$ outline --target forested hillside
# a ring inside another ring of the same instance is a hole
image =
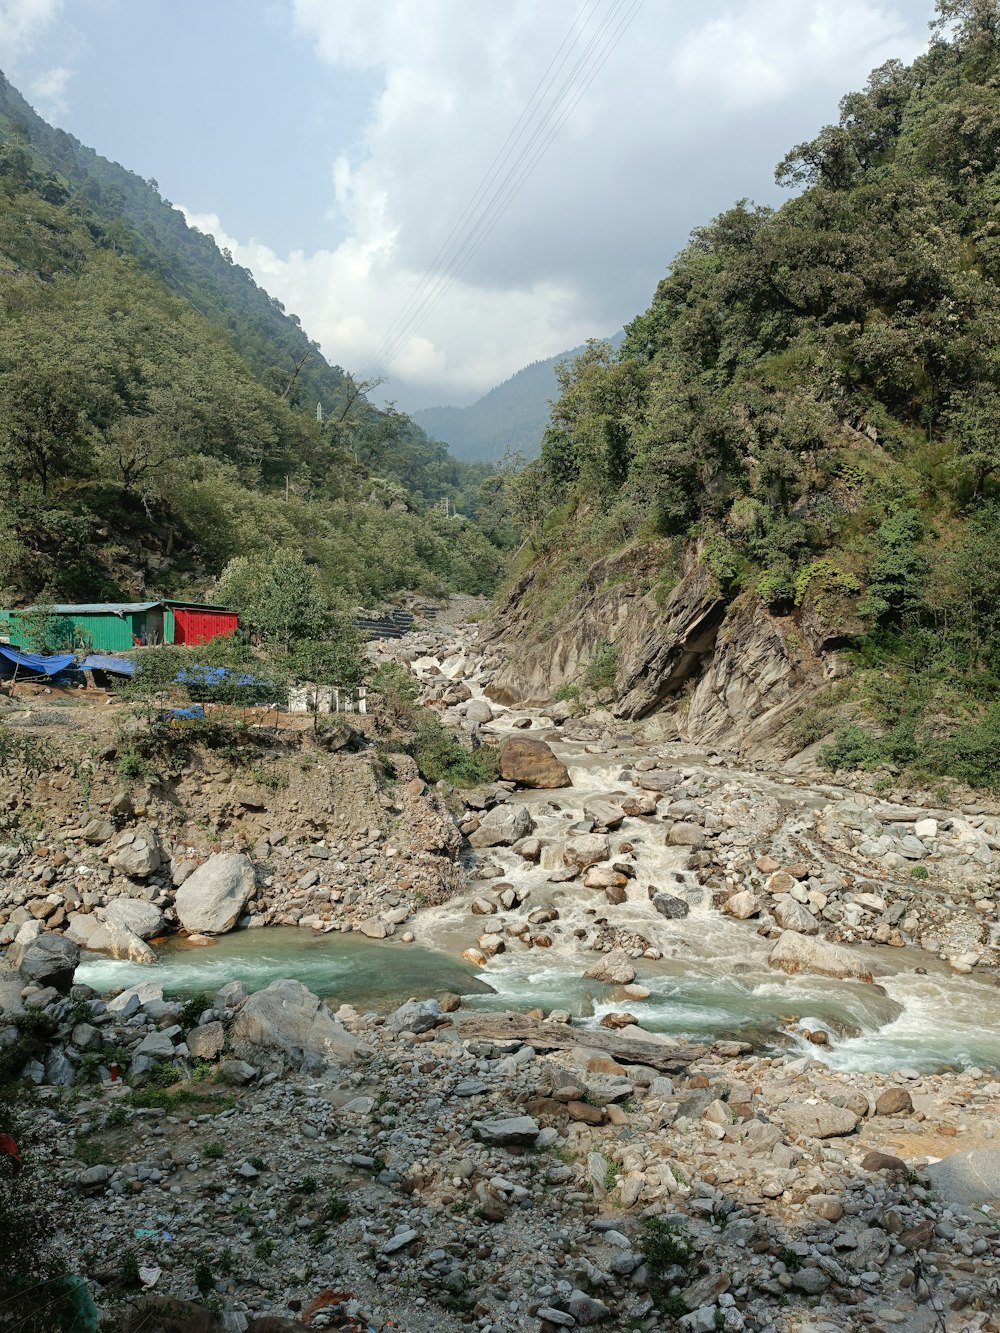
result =
[[[693,236],[659,285],[649,310],[629,325],[619,354],[597,343],[573,364],[545,435],[541,458],[521,476],[520,499],[531,526],[534,564],[521,582],[540,634],[548,634],[599,556],[642,547],[647,585],[664,604],[693,558],[729,607],[780,622],[787,652],[800,621],[822,619],[827,640],[853,643],[853,675],[834,686],[801,726],[800,741],[815,739],[852,709],[826,762],[905,766],[982,781],[1000,782],[1000,132],[1000,18],[995,0],[940,0],[930,50],[909,67],[893,60],[873,72],[865,90],[844,97],[839,121],[787,154],[776,177],[798,193],[776,212],[742,200]],[[606,645],[603,677],[615,679],[615,644]]]
[[[432,407],[413,412],[413,420],[433,438],[444,442],[456,458],[474,461],[498,462],[508,455],[521,454],[529,462],[538,456],[552,401],[559,395],[558,366],[579,356],[586,349],[579,347],[547,359],[530,363],[467,407]],[[614,348],[620,344],[623,335],[620,331],[609,341]]]
[[[302,548],[329,588],[368,601],[402,588],[490,590],[504,559],[469,520],[446,520],[432,504],[445,495],[465,514],[476,514],[489,469],[459,464],[400,413],[374,409],[344,372],[328,365],[295,320],[145,183],[42,122],[0,75],[0,575],[0,595],[5,603],[206,590],[232,557]]]

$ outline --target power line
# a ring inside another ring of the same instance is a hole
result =
[[[380,344],[378,364],[387,364],[399,353],[418,321],[428,316],[448,292],[507,210],[573,110],[582,98],[634,19],[644,0],[613,0],[579,56],[544,110],[537,124],[531,128],[530,136],[480,210],[481,216],[463,229],[466,233],[459,244],[452,246],[448,270],[440,274],[406,317],[397,319]],[[543,96],[547,95],[576,44],[574,39],[549,80]],[[569,91],[579,75],[582,81],[573,93]],[[506,162],[512,153],[497,155]],[[524,136],[525,124],[515,143]],[[487,173],[487,189],[493,183]]]
[[[488,189],[497,170],[509,156],[515,144],[519,141],[535,113],[535,102],[555,77],[553,67],[561,68],[579,39],[579,33],[575,37],[580,20],[591,5],[596,9],[602,0],[585,0],[583,4],[511,130],[455,224],[412,293],[394,318],[380,341],[364,364],[364,371],[360,378],[376,367],[383,349],[388,345],[396,328],[425,289],[428,282],[445,268],[452,243],[462,232],[468,215],[477,207],[484,192]],[[560,60],[560,54],[572,36],[570,46]]]
[[[420,320],[425,319],[454,284],[456,273],[465,267],[478,248],[484,228],[491,230],[497,219],[509,206],[515,196],[511,193],[505,202],[500,202],[504,191],[517,176],[522,164],[533,152],[537,143],[549,130],[553,119],[562,109],[564,98],[579,74],[586,69],[595,50],[623,9],[632,0],[612,0],[612,4],[599,21],[597,30],[560,85],[537,125],[531,130],[531,136],[483,206],[481,215],[469,229],[461,244],[452,255],[448,271],[442,274],[394,336],[383,354],[385,364],[397,356]],[[490,210],[498,203],[499,212],[491,223]],[[472,250],[462,258],[471,245]],[[463,261],[456,270],[459,259]]]
[[[424,308],[414,316],[414,320],[420,317],[427,318],[450,291],[509,207],[539,161],[614,49],[643,4],[645,0],[635,0],[633,8],[619,28],[600,59],[594,66],[586,82],[567,106],[560,119],[526,164],[504,204],[475,242],[472,248],[459,265],[451,270],[446,282],[435,292],[428,297]],[[410,326],[402,331],[387,355],[391,358],[399,353],[415,321],[411,321]]]

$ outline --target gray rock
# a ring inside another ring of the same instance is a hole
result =
[[[666,893],[655,893],[651,900],[653,906],[659,914],[669,919],[680,919],[689,915],[690,907],[686,900]]]
[[[819,1295],[831,1285],[831,1279],[822,1269],[815,1267],[804,1267],[791,1275],[791,1280],[794,1287],[808,1295]]]
[[[607,984],[626,985],[635,980],[636,972],[629,956],[622,949],[613,949],[601,957],[602,958],[584,972],[585,979],[601,981]]]
[[[454,1096],[464,1098],[481,1095],[488,1090],[487,1084],[478,1079],[473,1078],[463,1080],[454,1088]]]
[[[827,943],[792,930],[785,930],[773,947],[768,957],[768,965],[792,974],[803,972],[843,979],[854,979],[866,982],[872,982],[872,974],[864,959],[844,947]]]
[[[229,1060],[223,1062],[218,1066],[217,1075],[218,1080],[231,1086],[245,1086],[256,1079],[259,1075],[259,1070],[245,1061],[239,1060]]]
[[[287,979],[274,980],[267,988],[248,997],[235,1017],[229,1033],[231,1045],[244,1042],[249,1045],[277,1050],[297,1060],[311,1054],[333,1062],[352,1060],[359,1044],[332,1015],[316,996],[298,981]]]
[[[225,1029],[221,1021],[213,1021],[191,1030],[187,1038],[189,1054],[193,1059],[210,1060],[216,1059],[222,1052],[225,1042]]]
[[[584,1327],[592,1326],[605,1321],[611,1317],[611,1313],[609,1309],[602,1301],[590,1296],[578,1289],[574,1289],[566,1300],[568,1310],[573,1316],[579,1326]]]
[[[21,946],[16,939],[8,953],[8,963],[18,969],[23,980],[44,987],[51,986],[61,994],[68,994],[80,956],[79,946],[63,936],[53,933],[41,933]]]
[[[61,1049],[51,1048],[47,1053],[44,1060],[44,1073],[45,1083],[52,1086],[65,1087],[71,1087],[75,1080],[75,1070]]]
[[[125,875],[134,879],[146,879],[157,871],[164,860],[163,849],[156,831],[146,824],[142,824],[122,835],[108,859],[111,865]]]
[[[532,1146],[541,1130],[536,1120],[527,1116],[498,1116],[487,1120],[475,1121],[472,1126],[474,1133],[481,1142],[493,1146]]]
[[[571,1328],[576,1326],[576,1320],[574,1316],[551,1306],[540,1306],[536,1312],[536,1317],[540,1320],[562,1327]]]
[[[729,914],[740,920],[749,919],[759,914],[761,909],[759,902],[753,892],[749,890],[742,890],[732,895],[725,903],[724,910]]]
[[[146,940],[164,933],[166,922],[159,908],[141,899],[133,898],[117,898],[112,900],[105,912],[105,920],[123,926],[141,939]]]
[[[417,1034],[427,1031],[447,1021],[438,1001],[434,999],[419,1001],[412,1000],[405,1003],[394,1012],[389,1021],[392,1028],[395,1032],[409,1031]]]
[[[815,1104],[800,1103],[781,1106],[779,1113],[789,1134],[793,1137],[827,1138],[846,1135],[853,1132],[858,1123],[858,1115],[849,1109],[821,1103]]]
[[[581,870],[600,862],[606,861],[610,855],[610,841],[607,835],[602,834],[586,833],[577,836],[566,843],[563,850],[563,859],[566,865]]]
[[[515,805],[500,805],[491,810],[482,818],[478,829],[469,836],[469,843],[476,848],[483,848],[495,846],[510,846],[531,834],[535,826],[531,815],[525,806]]]
[[[488,723],[493,720],[493,710],[487,701],[483,699],[474,699],[469,701],[464,710],[466,719],[481,724]]]
[[[925,1168],[925,1173],[930,1179],[937,1195],[952,1202],[978,1208],[986,1204],[995,1204],[1000,1198],[1000,1149],[980,1149],[972,1151],[955,1153]]]
[[[397,1233],[383,1246],[382,1253],[387,1254],[392,1254],[412,1244],[420,1236],[416,1230],[411,1228]]]
[[[781,929],[795,931],[805,935],[814,935],[818,933],[819,925],[812,913],[804,906],[785,894],[774,901],[771,911]]]
[[[96,1165],[79,1172],[76,1178],[76,1183],[79,1189],[86,1191],[94,1190],[102,1186],[110,1180],[112,1172],[107,1165]]]
[[[176,893],[175,906],[180,924],[191,933],[216,934],[226,933],[234,927],[256,888],[254,870],[249,858],[239,852],[213,855],[189,877]]]
[[[212,1007],[216,1009],[234,1009],[246,999],[249,992],[245,983],[238,980],[225,983],[215,994]]]

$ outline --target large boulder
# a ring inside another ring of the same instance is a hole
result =
[[[610,841],[606,834],[581,834],[567,842],[563,849],[563,859],[566,865],[582,870],[592,865],[608,860],[611,854]]]
[[[21,942],[20,931],[18,938],[10,948],[7,959],[8,965],[17,968],[24,981],[40,987],[51,987],[64,995],[68,993],[73,983],[74,972],[79,962],[80,948],[74,942],[57,933],[40,933]]]
[[[524,787],[549,789],[572,786],[567,768],[556,756],[549,745],[541,740],[518,735],[504,740],[500,752],[500,768],[503,779],[516,782]]]
[[[771,912],[778,924],[783,930],[796,932],[806,935],[816,935],[819,930],[819,923],[810,911],[803,905],[786,895],[782,895],[771,907]]]
[[[96,934],[92,936],[88,947],[95,950],[100,949],[109,953],[113,958],[142,963],[156,963],[156,955],[150,946],[137,934],[127,926],[116,920],[109,919],[105,924],[104,931],[107,937],[106,942]]]
[[[995,1205],[1000,1198],[1000,1149],[985,1148],[966,1152],[955,1153],[925,1168],[925,1173],[931,1180],[936,1195],[948,1201],[979,1209],[987,1205]]]
[[[192,933],[209,934],[224,934],[234,927],[255,890],[256,884],[253,867],[248,857],[239,853],[212,854],[177,891],[174,905],[182,928]]]
[[[105,921],[123,927],[144,940],[163,934],[166,928],[164,916],[159,908],[144,900],[133,898],[118,898],[111,901],[105,912]]]
[[[847,1108],[821,1103],[797,1103],[783,1105],[780,1114],[787,1132],[794,1138],[808,1137],[813,1138],[839,1137],[852,1133],[858,1125],[858,1116]]]
[[[631,960],[624,950],[615,948],[602,956],[599,961],[586,970],[584,974],[585,979],[594,980],[608,984],[619,985],[627,985],[635,980],[636,972]]]
[[[108,859],[111,865],[121,873],[133,879],[146,879],[157,871],[165,859],[163,849],[156,832],[148,825],[143,824],[122,834]]]
[[[528,836],[533,830],[535,825],[530,813],[524,806],[510,805],[500,805],[491,810],[482,818],[478,829],[469,836],[469,843],[476,848],[485,848],[495,846],[510,846]]]
[[[760,914],[761,909],[760,904],[751,890],[743,890],[735,893],[725,902],[724,909],[727,913],[740,920],[746,920]]]
[[[868,983],[872,982],[872,974],[864,959],[846,948],[804,935],[792,930],[784,930],[768,956],[768,965],[794,975],[803,972],[840,979],[853,979]]]
[[[359,1043],[332,1015],[316,996],[298,981],[287,979],[274,980],[266,989],[249,996],[236,1015],[229,1032],[230,1044],[234,1046],[242,1042],[252,1046],[273,1049],[300,1061],[306,1056],[318,1056],[333,1062],[352,1060]]]

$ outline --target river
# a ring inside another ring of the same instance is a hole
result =
[[[414,944],[370,941],[358,934],[320,934],[287,926],[234,933],[205,948],[171,943],[152,967],[85,954],[77,979],[102,990],[154,979],[169,993],[211,992],[224,982],[238,978],[256,990],[278,977],[293,976],[324,997],[383,1012],[410,997],[455,990],[473,1007],[567,1009],[582,1020],[596,1022],[608,1011],[626,1009],[646,1028],[696,1040],[734,1038],[751,1041],[757,1050],[800,1048],[802,1053],[842,1070],[1000,1068],[1000,990],[988,979],[956,975],[920,949],[865,948],[865,959],[875,959],[876,985],[776,972],[765,962],[771,945],[753,927],[716,911],[696,879],[683,869],[686,849],[666,847],[655,818],[627,818],[611,837],[613,861],[625,842],[636,873],[627,888],[628,900],[613,909],[615,925],[640,932],[663,955],[659,960],[638,959],[637,978],[652,994],[638,1002],[581,976],[594,956],[582,948],[578,936],[610,911],[603,894],[576,883],[553,883],[548,876],[561,865],[558,849],[580,818],[587,798],[623,796],[631,789],[619,779],[623,766],[641,752],[595,755],[551,729],[543,733],[570,769],[573,787],[565,790],[517,792],[513,799],[529,807],[545,850],[537,866],[505,847],[470,857],[469,891],[440,907],[419,911],[406,928],[416,935]],[[501,918],[470,915],[470,900],[486,886],[475,882],[478,858],[522,895],[524,912],[545,904],[558,910],[551,948],[527,948],[511,936],[507,949],[479,968],[461,960],[461,952]],[[667,920],[653,909],[646,886],[653,884],[687,900],[690,911],[682,920]],[[781,797],[801,804],[823,799],[809,790],[780,788]],[[800,1029],[827,1033],[827,1045],[809,1043]],[[512,719],[504,716],[497,730],[506,731]]]

